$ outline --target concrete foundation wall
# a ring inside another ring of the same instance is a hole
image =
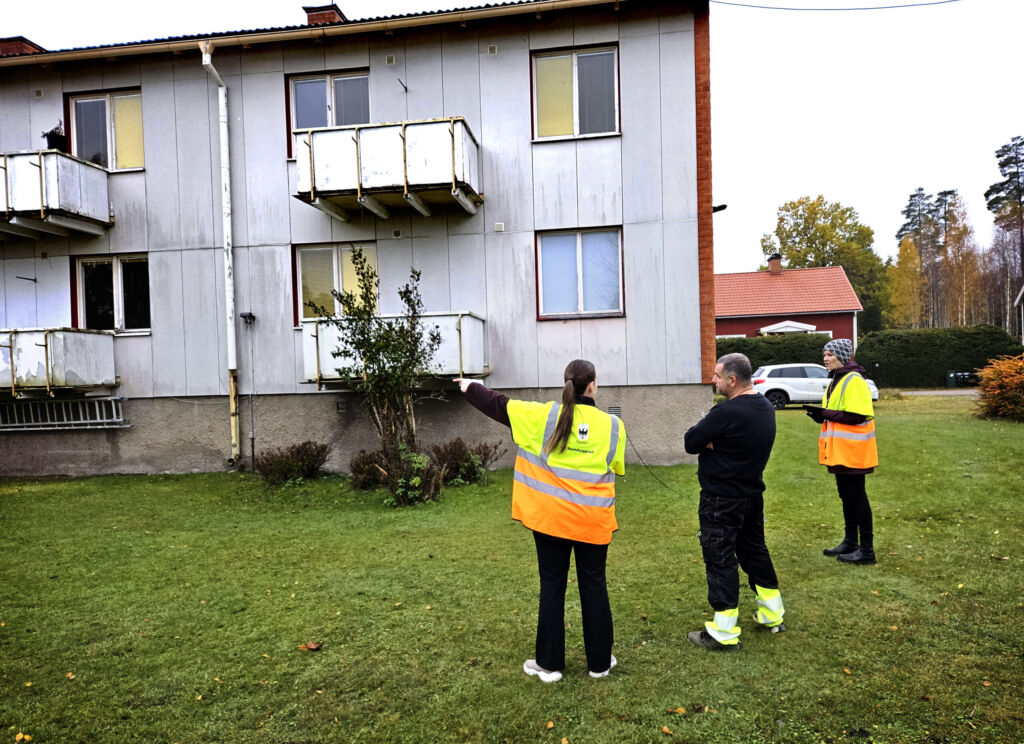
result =
[[[227,470],[230,445],[227,397],[126,399],[123,411],[132,428],[116,430],[0,433],[0,476],[87,475],[119,473],[179,473]],[[378,449],[378,441],[358,397],[349,393],[325,393],[316,395],[274,395],[240,399],[242,450],[244,465],[251,468],[250,430],[254,430],[256,453],[309,440],[331,443],[332,450],[327,467],[334,472],[346,472],[351,458],[359,449]],[[649,464],[664,465],[695,461],[683,451],[683,433],[712,405],[711,388],[700,385],[600,387],[597,398],[599,407],[620,406],[628,435],[627,462],[638,462],[636,451]],[[418,407],[417,422],[422,447],[460,436],[469,443],[502,441],[508,452],[499,467],[511,467],[514,451],[509,429],[480,414],[456,392],[446,392],[442,400],[427,399]],[[539,389],[501,390],[512,398],[555,400],[561,391]]]

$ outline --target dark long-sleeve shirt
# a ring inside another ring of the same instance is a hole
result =
[[[705,417],[687,431],[684,437],[684,445],[687,453],[698,454],[698,479],[703,492],[724,497],[744,497],[755,496],[764,492],[763,471],[769,459],[776,432],[774,407],[761,395],[743,395],[722,401],[712,408]]]
[[[469,385],[465,394],[466,400],[483,413],[497,422],[506,426],[511,426],[507,411],[507,407],[509,400],[507,396],[490,389],[482,384],[475,383]],[[575,400],[577,404],[596,406],[594,399],[586,396],[577,396]]]

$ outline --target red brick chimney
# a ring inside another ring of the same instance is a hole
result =
[[[781,255],[777,253],[770,255],[768,261],[768,265],[770,274],[775,275],[779,275],[783,272]]]
[[[21,36],[14,37],[0,38],[0,57],[6,57],[17,56],[41,53],[48,51],[40,46]]]
[[[340,23],[344,23],[348,21],[340,9],[334,4],[318,6],[302,6],[307,15],[307,24],[311,26]]]

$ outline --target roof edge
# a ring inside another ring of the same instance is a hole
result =
[[[530,0],[514,5],[469,8],[436,12],[315,26],[299,26],[291,28],[253,32],[231,32],[203,34],[166,40],[127,43],[40,53],[0,58],[0,67],[9,67],[48,64],[97,58],[108,58],[160,53],[191,51],[202,41],[210,41],[213,48],[221,47],[283,42],[384,31],[391,32],[396,30],[454,22],[464,23],[476,20],[601,5],[618,5],[629,0]]]

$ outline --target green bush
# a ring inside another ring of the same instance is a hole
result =
[[[879,387],[945,387],[947,371],[971,372],[988,364],[991,359],[1005,355],[1017,355],[1024,351],[1004,330],[992,325],[979,325],[971,327],[879,331],[867,334],[861,341],[855,357]]]
[[[723,338],[717,340],[717,358],[732,353],[743,353],[749,358],[754,370],[764,365],[795,363],[822,363],[822,349],[831,337],[822,333],[806,334],[800,333],[750,338]]]
[[[330,452],[330,445],[308,441],[285,448],[260,453],[255,457],[254,468],[268,485],[277,486],[300,479],[314,478],[320,474]]]
[[[349,471],[351,485],[358,490],[371,490],[385,486],[385,475],[383,453],[379,450],[372,452],[361,450],[350,460]]]
[[[460,436],[448,442],[430,446],[430,452],[431,460],[442,475],[442,481],[444,485],[459,485],[475,483],[481,480],[484,473],[484,469],[481,458],[472,452]]]

